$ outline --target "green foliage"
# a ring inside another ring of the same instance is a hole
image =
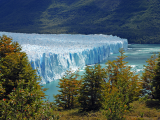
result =
[[[155,44],[160,43],[160,33],[159,35],[160,28],[160,24],[159,20],[160,18],[159,14],[160,10],[160,1],[158,0],[126,0],[86,0],[88,1],[80,0],[64,0],[49,0],[38,2],[38,0],[27,0],[26,2],[22,2],[18,0],[12,0],[8,1],[4,0],[1,0],[0,9],[0,16],[1,16],[0,23],[0,31],[18,32],[31,33],[49,33],[60,34],[64,33],[71,34],[110,34],[118,36],[122,38],[128,39],[129,43],[137,43],[141,44],[142,43]]]
[[[131,67],[126,65],[127,62],[123,61],[126,57],[123,50],[120,50],[121,56],[118,56],[118,59],[114,61],[109,61],[105,64],[107,64],[106,72],[107,70],[107,76],[109,76],[108,81],[108,82],[105,87],[106,88],[104,91],[105,96],[103,106],[103,108],[107,111],[103,113],[106,115],[107,119],[123,119],[123,116],[125,112],[129,109],[129,103],[133,102],[135,100],[139,98],[141,87],[141,82],[137,75],[133,75],[135,74],[129,70],[131,70]]]
[[[121,56],[118,56],[118,59],[115,61],[108,61],[107,66],[107,74],[109,77],[109,81],[111,84],[111,86],[124,87],[124,89],[122,93],[123,94],[125,95],[128,91],[129,95],[129,102],[132,102],[134,100],[139,99],[137,98],[141,95],[142,83],[141,79],[139,79],[138,75],[135,75],[134,72],[131,72],[131,67],[129,66],[127,66],[127,62],[124,61],[124,60],[127,56],[124,55],[124,50],[122,49],[120,50]],[[124,84],[120,84],[119,86],[118,81],[121,81],[121,83],[123,82]]]
[[[75,77],[77,77],[76,74],[71,73],[67,71],[67,76],[66,76],[62,79],[61,79],[59,83],[61,90],[60,89],[61,94],[55,96],[56,100],[56,104],[58,104],[58,107],[62,107],[63,109],[74,108],[72,105],[79,102],[80,104],[80,111],[86,111],[99,110],[101,109],[103,114],[105,115],[107,119],[125,119],[124,115],[128,112],[129,112],[131,106],[129,104],[135,100],[137,100],[140,95],[141,95],[142,83],[138,76],[131,72],[131,67],[126,65],[128,63],[124,61],[126,57],[123,50],[120,50],[121,56],[118,56],[118,59],[114,61],[109,61],[105,64],[107,64],[106,68],[102,69],[100,65],[95,65],[94,67],[88,66],[86,67],[84,75],[81,77],[83,81],[79,81],[81,84],[77,87],[73,85],[73,81],[77,82]],[[75,95],[73,91],[78,91]],[[72,95],[76,97],[72,97],[72,96]],[[78,102],[77,100],[78,97]],[[75,100],[76,102],[73,101]]]
[[[32,69],[31,65],[29,63],[27,56],[24,52],[21,52],[21,48],[18,43],[12,43],[12,39],[7,37],[8,36],[4,36],[0,37],[0,119],[41,119],[42,117],[40,115],[43,108],[42,103],[43,103],[42,99],[45,98],[44,89],[43,90],[39,84],[40,77],[36,75],[36,71]]]
[[[17,83],[17,84],[16,88],[13,89],[11,93],[7,95],[8,99],[4,98],[1,100],[1,104],[0,104],[3,109],[1,114],[2,114],[1,118],[6,119],[15,119],[13,118],[21,119],[26,118],[30,119],[31,118],[35,118],[35,116],[41,107],[42,102],[40,98],[38,97],[41,95],[41,91],[37,91],[36,88],[37,90],[39,86],[34,86],[37,87],[33,89],[33,82],[30,82],[28,85],[28,87],[32,87],[32,90],[27,88],[27,87],[24,88],[25,81],[23,80],[19,80]]]
[[[157,66],[156,66],[154,79],[153,84],[153,85],[155,88],[154,94],[157,99],[159,99],[160,102],[160,53],[159,53]]]
[[[78,74],[76,73],[72,73],[71,71],[67,71],[66,73],[66,77],[65,75],[62,79],[59,80],[59,88],[61,88],[61,90],[59,90],[60,94],[57,94],[55,97],[54,95],[56,103],[57,104],[59,108],[68,109],[70,109],[78,107],[79,105],[78,101],[79,91],[81,84],[82,81],[80,80],[78,80]]]
[[[37,114],[36,118],[37,117],[36,119],[41,119],[44,120],[42,119],[55,120],[59,120],[61,117],[61,115],[57,109],[57,107],[53,102],[49,102],[48,100],[42,103],[42,107]]]
[[[116,86],[111,88],[111,86],[109,85],[105,86],[108,87],[105,91],[105,100],[104,100],[105,102],[103,104],[103,110],[102,108],[103,113],[106,117],[106,118],[110,120],[111,119],[116,120],[114,119],[119,120],[124,119],[124,114],[128,111],[129,107],[127,104],[129,101],[129,94],[128,92],[125,96],[122,92],[123,92],[123,88],[121,87],[119,87],[120,84],[121,86],[125,83],[123,81],[121,84],[121,81],[118,81],[118,86]]]
[[[78,73],[72,73],[71,71],[67,71],[65,76],[59,81],[60,94],[54,96],[56,103],[43,102],[42,100],[45,96],[44,91],[47,89],[43,89],[39,84],[40,77],[36,75],[36,71],[32,69],[31,64],[30,66],[29,62],[25,52],[21,52],[21,46],[17,43],[13,43],[11,38],[9,38],[6,36],[2,36],[0,39],[0,119],[60,119],[61,115],[58,113],[57,109],[71,109],[79,107],[81,111],[102,110],[107,119],[125,119],[125,114],[129,111],[130,107],[130,103],[137,99],[141,94],[142,84],[144,91],[149,90],[154,91],[154,95],[160,100],[160,79],[160,53],[158,58],[154,55],[147,61],[148,65],[145,67],[145,71],[141,79],[131,71],[131,67],[127,66],[127,62],[123,61],[126,57],[122,48],[120,51],[121,55],[119,56],[117,60],[106,62],[106,68],[101,69],[101,66],[97,64],[93,67],[86,66],[85,73],[80,79]],[[141,117],[146,116],[146,111],[138,113]],[[143,101],[147,98],[143,98],[139,101]]]
[[[4,37],[0,37],[0,59],[1,63],[0,66],[1,78],[3,80],[5,79],[5,81],[3,81],[3,87],[5,88],[5,92],[0,98],[1,101],[3,96],[4,97],[8,97],[5,95],[7,95],[11,92],[14,87],[16,87],[16,80],[23,79],[19,73],[22,73],[22,68],[27,62],[26,54],[22,52],[20,52],[21,49],[18,43],[11,43],[12,41],[12,39],[7,37],[8,36],[2,36]],[[29,77],[28,75],[27,77]],[[27,67],[26,68],[27,70]]]
[[[99,110],[101,108],[103,99],[103,95],[104,95],[102,91],[104,88],[105,81],[104,80],[106,77],[106,73],[105,69],[102,69],[100,65],[95,65],[94,68],[87,66],[85,70],[86,70],[86,71],[82,79],[83,79],[82,84],[82,86],[80,90],[80,94],[79,101],[81,105],[82,111],[84,111]]]
[[[150,92],[152,96],[153,94],[153,97],[160,100],[160,70],[159,72],[160,68],[160,52],[158,58],[156,55],[152,55],[151,58],[146,61],[148,63],[147,66],[146,65],[142,76],[143,84],[143,93],[149,93],[150,96]]]
[[[143,82],[143,93],[145,96],[146,92],[148,94],[151,94],[149,93],[153,94],[154,88],[153,83],[155,74],[156,74],[155,70],[157,65],[158,59],[156,55],[155,54],[151,56],[151,58],[146,61],[147,63],[148,64],[143,66],[145,67],[143,74],[142,72],[142,77],[141,78]]]

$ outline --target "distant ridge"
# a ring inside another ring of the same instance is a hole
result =
[[[12,32],[35,33],[42,33],[49,34],[47,33],[56,34],[64,33],[71,34],[110,34],[118,36],[122,38],[127,38],[130,43],[150,43],[155,44],[160,43],[160,0],[25,0],[27,1],[21,0],[0,0],[0,31]]]

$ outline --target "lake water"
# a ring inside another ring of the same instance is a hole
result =
[[[150,58],[152,54],[158,54],[160,51],[160,44],[130,44],[128,45],[128,49],[125,53],[126,57],[127,55],[128,57],[124,59],[129,63],[127,64],[132,66],[132,70],[136,72],[136,74],[144,72],[143,71],[143,65],[146,65],[146,60]],[[53,93],[54,95],[58,94],[58,90],[59,88],[55,86],[59,86],[58,85],[59,80],[55,80],[57,81],[53,81],[50,83],[46,83],[48,84],[43,85],[43,88],[49,88],[46,92],[45,90],[45,94],[49,96],[46,97],[46,101],[47,99],[51,102],[53,102],[54,98],[53,97]],[[108,60],[112,60],[111,61],[116,59],[120,54],[112,54],[107,60],[100,63],[103,68]],[[83,74],[84,70],[82,70],[81,69],[80,74]]]

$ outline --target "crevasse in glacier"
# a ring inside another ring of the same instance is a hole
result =
[[[41,76],[42,80],[41,79],[41,84],[46,84],[44,83],[50,82],[54,80],[59,79],[63,76],[65,72],[71,68],[73,70],[77,70],[78,68],[82,69],[85,65],[89,65],[93,64],[98,63],[106,59],[111,54],[118,53],[120,48],[127,50],[128,47],[128,43],[127,39],[122,39],[118,37],[110,35],[94,34],[96,35],[83,35],[77,34],[73,35],[69,34],[30,34],[18,33],[0,32],[0,36],[5,35],[6,35],[13,38],[13,41],[17,41],[22,47],[22,50],[26,52],[31,63],[33,69],[37,69],[37,73]]]

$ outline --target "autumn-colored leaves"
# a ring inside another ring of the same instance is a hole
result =
[[[105,68],[101,68],[101,66],[100,65],[96,65],[92,67],[87,66],[85,70],[86,70],[84,74],[80,77],[79,84],[74,84],[79,82],[74,78],[76,78],[76,74],[70,72],[67,76],[60,80],[59,84],[61,89],[59,94],[55,96],[57,105],[60,107],[60,106],[64,109],[71,109],[75,107],[80,107],[80,110],[83,111],[99,110],[102,109],[107,119],[122,119],[129,108],[129,103],[138,98],[141,93],[142,86],[141,83],[142,83],[138,77],[138,75],[134,75],[134,73],[130,71],[131,67],[127,66],[125,61],[123,61],[126,56],[125,57],[124,52],[125,51],[121,50],[121,56],[118,56],[118,59],[114,61],[108,61]],[[75,104],[75,103],[80,106],[69,107],[69,105],[71,105]]]
[[[78,106],[78,101],[77,103],[78,98],[77,97],[79,94],[79,89],[81,85],[81,80],[78,80],[78,74],[72,73],[70,72],[72,71],[67,71],[66,74],[67,76],[62,78],[61,80],[60,78],[59,84],[59,88],[60,88],[62,89],[58,91],[62,93],[63,94],[59,94],[55,96],[54,96],[56,100],[56,102],[60,109],[61,108],[66,109],[70,109],[74,108]]]
[[[12,39],[4,35],[1,37],[0,38],[0,53],[1,57],[5,57],[5,56],[14,52],[19,52],[21,49],[18,43],[17,42],[13,43],[12,44]]]
[[[160,96],[160,80],[159,82],[160,74],[159,70],[160,68],[160,59],[158,59],[153,56],[147,61],[148,63],[144,71],[142,78],[132,72],[131,71],[131,67],[127,66],[127,62],[124,61],[125,57],[123,50],[120,50],[121,55],[119,55],[117,60],[112,61],[108,61],[105,68],[101,68],[100,64],[93,67],[87,66],[85,70],[85,74],[81,76],[78,75],[78,73],[72,73],[71,71],[67,71],[65,76],[61,79],[59,81],[60,94],[55,96],[56,105],[58,106],[58,109],[66,109],[79,108],[80,111],[102,110],[107,119],[123,119],[125,114],[130,108],[129,104],[133,101],[138,99],[141,94],[146,92],[146,90],[150,90],[156,96]],[[36,71],[32,70],[31,66],[28,61],[26,54],[22,52],[20,47],[18,43],[12,43],[12,39],[5,36],[1,36],[0,39],[0,119],[40,119],[44,118],[59,119],[60,114],[54,114],[55,106],[51,103],[46,103],[41,100],[45,97],[44,91],[47,89],[42,89],[38,82],[41,79],[36,75]]]
[[[45,91],[39,84],[40,77],[36,75],[36,71],[32,69],[32,68],[25,53],[21,52],[21,48],[18,43],[12,43],[12,39],[5,36],[1,36],[3,37],[0,37],[0,85],[0,119],[40,119],[44,118],[47,114],[41,114],[41,110],[42,111],[44,107],[42,105],[43,101],[41,100],[46,97],[43,91]],[[52,116],[48,116],[48,118],[53,118]],[[47,112],[51,112],[51,110],[47,110]],[[47,104],[48,108],[51,106]]]

